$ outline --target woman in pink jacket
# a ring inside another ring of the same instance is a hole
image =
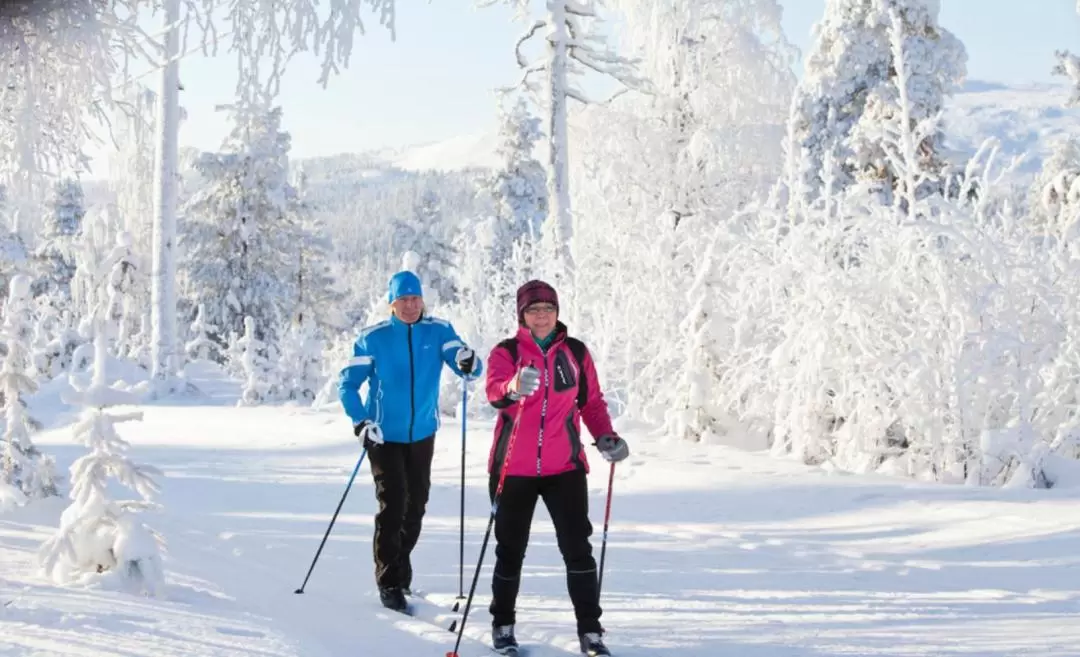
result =
[[[599,384],[593,360],[583,343],[567,335],[567,328],[558,319],[559,306],[556,291],[547,283],[533,280],[522,286],[517,293],[518,330],[516,336],[499,343],[489,355],[486,389],[489,402],[500,411],[489,459],[490,491],[493,502],[504,467],[506,472],[495,517],[496,560],[492,585],[493,646],[497,653],[516,654],[517,646],[513,631],[521,570],[536,502],[542,498],[552,519],[567,572],[567,588],[574,607],[583,655],[611,655],[602,641],[597,570],[590,539],[593,530],[589,519],[587,479],[589,468],[580,435],[580,425],[583,420],[603,458],[614,463],[627,457],[628,445],[615,434]]]

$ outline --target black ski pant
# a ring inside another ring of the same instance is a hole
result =
[[[373,549],[377,587],[410,587],[412,578],[411,554],[419,539],[430,488],[430,477],[434,446],[434,436],[410,443],[385,443],[381,445],[370,445],[368,449],[370,468],[373,475],[378,509],[374,519],[374,532]]]
[[[541,477],[506,476],[495,519],[496,558],[492,583],[493,598],[490,607],[493,627],[514,624],[516,599],[519,591],[521,572],[536,502],[542,498],[550,515],[556,532],[557,542],[566,567],[567,587],[575,612],[578,633],[601,632],[597,568],[589,538],[593,530],[589,519],[587,477],[584,470],[579,469],[557,475]],[[493,502],[499,478],[496,474],[490,478],[489,493]]]

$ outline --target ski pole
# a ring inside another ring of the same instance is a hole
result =
[[[307,583],[312,573],[316,563],[327,540],[338,515],[343,505],[349,491],[365,457],[367,449],[365,447],[362,451],[339,503],[332,517],[327,529],[301,586],[293,593],[298,594],[303,594]]]
[[[466,448],[467,395],[467,381],[463,381],[462,410],[461,478],[460,507],[459,556],[459,589],[458,600],[464,599],[463,589],[464,575],[464,522],[465,488]],[[455,602],[452,610],[456,612],[459,608],[459,602]]]
[[[459,657],[458,652],[462,638],[466,621],[470,610],[487,546],[496,517],[499,503],[505,481],[507,468],[516,438],[519,424],[526,397],[522,397],[518,403],[518,408],[511,433],[503,459],[498,484],[493,498],[492,507],[473,578],[458,630],[454,649],[446,654],[446,657]],[[450,631],[454,632],[454,624],[450,624]]]
[[[605,515],[603,530],[601,551],[598,580],[598,596],[601,589],[603,577],[606,548],[611,508],[613,484],[615,469],[615,462],[611,463],[608,486]]]

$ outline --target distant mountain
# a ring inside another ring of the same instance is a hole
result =
[[[949,100],[943,118],[947,138],[945,146],[963,160],[974,154],[988,136],[999,139],[1003,165],[1012,157],[1026,153],[1026,159],[1017,171],[1022,175],[1033,175],[1039,168],[1043,159],[1052,151],[1055,140],[1064,134],[1080,134],[1080,108],[1065,108],[1065,102],[1069,96],[1069,87],[1063,84],[1009,85],[972,79],[966,83],[962,91]],[[445,140],[395,149],[385,149],[362,154],[379,168],[391,168],[406,171],[430,171],[451,172],[498,166],[496,132],[488,132],[456,136]],[[536,156],[543,160],[544,144],[538,144]]]
[[[1067,134],[1080,135],[1080,108],[1066,108],[1065,103],[1070,93],[1068,86],[1046,84],[1010,85],[981,81],[969,81],[962,92],[954,96],[946,107],[944,118],[947,147],[966,156],[974,154],[988,137],[995,137],[1000,143],[1000,159],[995,166],[1006,166],[1013,156],[1026,156],[1016,172],[1023,177],[1033,176],[1041,167],[1041,163],[1052,151],[1057,140]]]

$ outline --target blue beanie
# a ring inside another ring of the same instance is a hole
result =
[[[390,279],[388,287],[388,302],[392,303],[400,297],[413,295],[418,296],[422,296],[422,291],[420,279],[412,272],[408,271],[402,271],[393,275]]]

